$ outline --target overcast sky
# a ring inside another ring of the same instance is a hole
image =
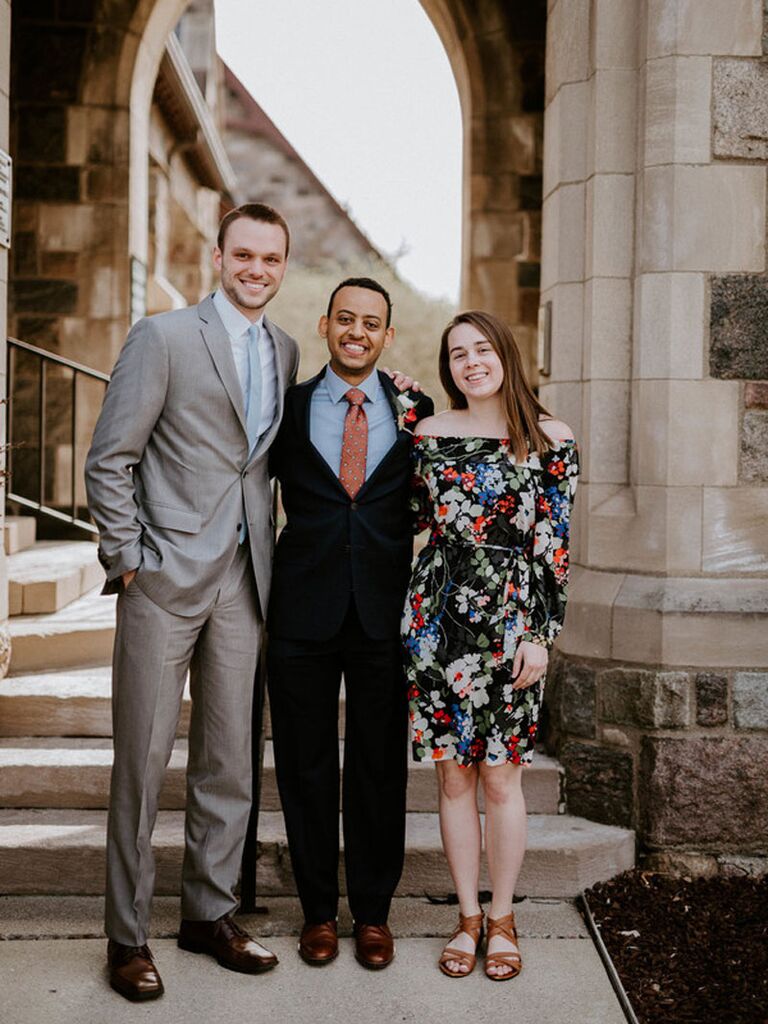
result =
[[[461,125],[458,96],[450,65],[435,30],[417,0],[281,0],[274,4],[251,0],[216,0],[217,40],[221,56],[321,180],[382,252],[392,255],[404,247],[408,251],[397,263],[400,273],[427,294],[457,300],[460,263]]]

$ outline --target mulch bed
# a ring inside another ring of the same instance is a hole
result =
[[[768,1024],[768,880],[745,877],[702,879],[676,878],[635,870],[586,891],[589,906],[640,1024]]]

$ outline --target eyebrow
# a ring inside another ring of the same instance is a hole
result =
[[[362,315],[362,319],[372,319],[381,322],[382,318],[379,314],[367,313]],[[346,309],[337,310],[335,315],[347,314],[353,316],[357,315],[353,311]]]

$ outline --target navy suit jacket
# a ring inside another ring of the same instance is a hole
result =
[[[319,641],[328,640],[340,630],[353,599],[365,633],[373,639],[396,638],[412,562],[414,518],[409,505],[412,472],[411,451],[415,422],[434,413],[432,400],[420,393],[410,392],[407,397],[414,402],[415,419],[405,424],[397,405],[398,391],[384,372],[378,375],[389,399],[398,428],[396,440],[352,500],[310,439],[310,397],[325,371],[287,391],[281,427],[270,451],[270,470],[279,480],[287,522],[276,544],[268,623],[271,634],[286,638]]]

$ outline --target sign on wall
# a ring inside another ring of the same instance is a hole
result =
[[[11,239],[12,184],[12,160],[9,154],[0,149],[0,245],[10,249]]]

